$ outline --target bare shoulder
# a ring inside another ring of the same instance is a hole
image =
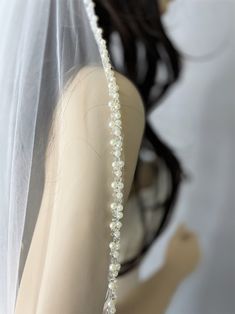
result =
[[[104,71],[101,67],[95,66],[89,66],[81,69],[76,76],[74,80],[75,84],[79,83],[80,87],[83,85],[83,88],[88,92],[86,93],[87,97],[91,97],[102,103],[108,102],[108,96],[107,83]],[[134,84],[126,77],[115,70],[115,74],[119,88],[120,95],[121,101],[121,106],[128,107],[132,110],[137,111],[141,119],[142,116],[142,122],[144,125],[145,117],[145,110],[143,101],[139,92]]]
[[[79,71],[67,87],[63,99],[64,104],[62,105],[63,119],[58,119],[60,123],[63,123],[63,132],[59,133],[70,148],[76,151],[72,154],[68,154],[68,160],[74,153],[81,157],[81,144],[86,152],[83,156],[88,156],[87,151],[89,151],[89,157],[94,156],[103,164],[109,164],[110,153],[110,131],[107,126],[107,122],[110,118],[110,109],[107,105],[109,98],[106,78],[102,67],[85,67]],[[126,200],[129,193],[134,174],[145,127],[145,113],[143,101],[137,89],[131,81],[121,74],[116,72],[117,83],[119,87],[122,119],[122,125],[124,137],[125,171],[124,175],[126,179],[125,198]],[[88,158],[84,157],[84,162],[88,163]],[[78,138],[80,146],[78,148]]]
[[[124,174],[126,179],[125,196],[125,200],[127,199],[133,179],[145,127],[145,121],[146,123],[144,104],[139,92],[133,83],[123,75],[115,71],[115,74],[119,88],[122,117],[122,124],[124,135],[125,172]],[[84,110],[89,111],[89,118],[93,122],[88,124],[92,126],[93,131],[90,130],[90,135],[92,132],[92,144],[98,152],[108,151],[107,143],[103,148],[104,142],[108,143],[109,131],[106,126],[111,111],[107,105],[109,98],[106,78],[103,69],[98,67],[88,67],[81,70],[76,79],[82,82],[83,93],[86,97],[85,107]],[[106,135],[107,141],[103,140]]]

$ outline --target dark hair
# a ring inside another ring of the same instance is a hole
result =
[[[104,32],[104,37],[107,41],[113,63],[116,68],[130,79],[135,85],[139,91],[144,102],[146,117],[166,93],[171,85],[179,78],[181,67],[180,56],[165,33],[161,20],[161,15],[159,5],[157,0],[96,0],[96,10],[97,14],[100,18],[99,23]],[[169,176],[166,199],[163,204],[164,211],[159,225],[152,238],[143,242],[143,247],[137,256],[123,263],[119,274],[122,275],[137,265],[153,242],[163,231],[166,227],[172,214],[174,205],[179,191],[179,187],[182,176],[182,171],[180,163],[173,152],[152,128],[152,127],[147,119],[142,145],[149,145],[165,167]],[[119,35],[123,60],[122,68],[115,64],[114,55],[111,50],[111,40],[114,33]],[[140,157],[138,159],[133,185],[138,187],[138,175],[141,162]],[[164,81],[160,81],[159,76],[160,70],[166,73],[166,77]],[[142,50],[142,59],[139,63],[139,46]],[[139,208],[144,211],[143,205]]]

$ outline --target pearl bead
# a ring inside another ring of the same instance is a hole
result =
[[[111,250],[111,254],[112,256],[113,252],[119,251],[120,247],[120,244],[118,243],[111,242],[109,246]]]
[[[117,187],[117,182],[115,180],[113,183],[112,181],[111,187],[114,189],[118,188]]]
[[[117,137],[118,138],[111,139],[110,142],[111,145],[116,147],[119,148],[122,146],[122,142],[121,138]]]
[[[116,180],[111,183],[111,187],[115,190],[118,190],[119,191],[123,189],[124,185],[123,183],[118,181],[120,178],[116,178]],[[121,172],[120,169],[119,171]]]
[[[124,166],[124,161],[119,161],[119,166],[122,167]]]
[[[122,223],[119,221],[116,222],[116,226],[119,230],[122,226]]]
[[[112,208],[110,209],[115,209],[118,205],[115,203],[111,203],[110,207]]]

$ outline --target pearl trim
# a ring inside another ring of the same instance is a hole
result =
[[[121,157],[123,149],[123,141],[122,126],[120,106],[119,88],[117,84],[113,69],[112,69],[109,55],[106,43],[102,36],[102,29],[97,26],[98,19],[94,9],[94,4],[92,0],[83,0],[93,34],[97,43],[108,85],[108,90],[110,99],[107,105],[110,107],[110,117],[109,126],[111,130],[111,139],[110,141],[112,157],[113,155],[112,166],[113,180],[111,184],[112,192],[112,200],[110,205],[110,209],[112,214],[112,220],[110,224],[111,235],[112,239],[109,245],[111,259],[110,257],[108,280],[108,288],[104,308],[105,313],[110,314],[116,313],[117,285],[117,277],[121,267],[120,262],[120,231],[122,224],[120,220],[123,216],[123,191],[124,186],[123,177],[123,168],[125,164]]]

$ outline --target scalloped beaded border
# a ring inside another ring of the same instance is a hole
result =
[[[112,138],[110,142],[111,146],[111,152],[113,156],[112,165],[113,179],[111,185],[113,192],[113,198],[110,205],[112,216],[112,220],[110,225],[112,240],[109,245],[111,258],[109,267],[108,282],[108,289],[104,309],[107,314],[112,314],[116,313],[117,285],[117,278],[120,268],[120,262],[119,258],[120,254],[120,230],[122,225],[121,220],[123,216],[123,190],[124,186],[123,177],[123,172],[124,162],[121,158],[123,147],[123,141],[122,126],[119,93],[119,89],[112,69],[109,55],[106,43],[102,36],[102,29],[97,26],[98,18],[95,13],[93,0],[83,0],[92,30],[96,40],[107,80],[110,100],[108,104],[111,111],[111,118],[109,124]]]

